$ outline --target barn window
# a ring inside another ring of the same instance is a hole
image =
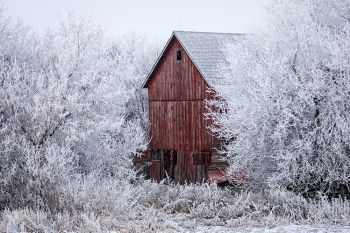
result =
[[[177,50],[176,55],[176,60],[179,61],[181,60],[181,50]]]

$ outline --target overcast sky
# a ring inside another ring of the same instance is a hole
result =
[[[20,19],[27,24],[31,25],[36,31],[43,32],[47,27],[56,28],[61,17],[64,19],[68,12],[72,12],[78,15],[90,17],[95,22],[103,27],[107,34],[116,35],[132,32],[146,36],[151,39],[156,39],[161,42],[166,40],[170,35],[173,30],[207,31],[216,32],[230,32],[245,33],[250,32],[264,22],[266,15],[264,6],[271,0],[160,0],[1,0],[7,9],[9,14]]]

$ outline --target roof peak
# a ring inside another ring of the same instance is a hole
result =
[[[214,87],[220,75],[219,76],[218,70],[225,61],[225,54],[223,50],[226,43],[230,43],[237,42],[241,38],[245,36],[245,34],[233,33],[202,32],[186,31],[173,31],[173,32],[166,45],[163,49],[161,53],[148,76],[147,77],[142,87],[147,87],[147,84],[151,76],[157,65],[170,43],[174,38],[179,41],[179,42],[198,70],[210,87]]]

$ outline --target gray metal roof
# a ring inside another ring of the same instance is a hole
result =
[[[149,74],[143,85],[144,88],[148,82],[150,77],[168,45],[172,38],[175,36],[186,51],[189,56],[204,78],[211,87],[215,87],[215,83],[218,81],[219,77],[218,70],[221,64],[225,63],[225,55],[223,49],[226,43],[231,43],[236,41],[241,38],[243,34],[231,33],[221,33],[203,32],[181,31],[174,31],[171,37],[168,41],[165,47],[159,57],[156,63]]]
[[[227,33],[222,33],[200,32],[179,31],[175,31],[174,34],[178,39],[201,73],[210,86],[214,87],[216,82],[218,81],[218,69],[225,61],[225,55],[223,49],[227,43],[231,43],[237,41],[243,34]]]

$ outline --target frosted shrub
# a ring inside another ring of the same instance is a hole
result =
[[[223,190],[213,184],[201,184],[203,185],[193,184],[181,185],[170,183],[172,184],[159,184],[151,182],[149,183],[143,183],[140,188],[144,190],[141,192],[144,193],[143,197],[138,202],[146,206],[151,206],[155,208],[161,209],[170,213],[177,213],[181,212],[188,213],[190,212],[190,208],[198,203],[219,203],[227,201],[231,198],[231,191],[227,189]],[[148,180],[143,182],[149,182]]]
[[[103,232],[124,230],[135,231],[168,231],[173,232],[194,231],[198,225],[230,227],[236,228],[245,227],[272,227],[284,224],[338,224],[347,225],[350,221],[349,202],[338,199],[330,201],[323,197],[310,201],[301,196],[282,190],[271,190],[259,193],[246,192],[234,193],[224,189],[218,189],[213,185],[169,185],[159,184],[147,181],[132,185],[118,182],[114,183],[116,187],[100,183],[90,183],[95,178],[89,178],[84,189],[77,187],[74,201],[70,203],[74,206],[74,212],[51,213],[44,211],[26,209],[20,210],[6,210],[1,214],[0,224],[4,232],[33,231],[46,231],[51,232],[74,231],[82,232],[91,231]],[[199,195],[200,190],[204,195]]]

